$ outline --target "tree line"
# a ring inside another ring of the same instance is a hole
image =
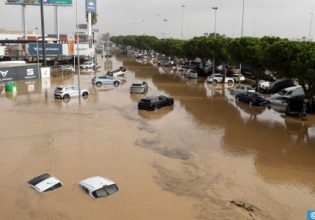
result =
[[[303,88],[306,96],[310,101],[315,94],[315,43],[303,41],[293,41],[276,37],[265,37],[259,38],[253,37],[227,38],[220,36],[209,36],[195,37],[189,40],[167,39],[161,39],[151,36],[138,36],[130,35],[128,36],[114,36],[110,38],[114,43],[126,46],[132,46],[139,49],[146,50],[152,50],[167,55],[191,59],[198,57],[202,59],[210,59],[214,58],[217,64],[223,64],[236,65],[243,64],[250,65],[256,74],[267,69],[273,72],[279,78],[295,78]]]

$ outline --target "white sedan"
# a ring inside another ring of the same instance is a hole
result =
[[[223,75],[219,73],[214,73],[216,74],[213,74],[207,77],[207,82],[210,83],[223,83],[223,79]],[[234,80],[233,79],[229,77],[225,77],[225,81],[224,82],[228,84],[228,85],[232,85],[234,82]]]

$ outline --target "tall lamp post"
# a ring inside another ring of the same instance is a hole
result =
[[[79,48],[79,44],[78,27],[78,0],[76,0],[76,38],[75,36],[76,42],[77,58],[78,75],[78,85],[79,95],[78,93],[79,97],[79,103],[81,103],[81,96],[80,79],[80,59]]]
[[[214,6],[216,7],[212,7],[212,9],[213,9],[215,13],[215,17],[214,28],[214,37],[216,37],[216,13],[218,9],[218,7]]]
[[[181,26],[181,38],[183,41],[183,35],[184,21],[184,11],[185,5],[183,5],[185,4],[181,5],[182,9],[182,13]]]
[[[245,4],[245,0],[243,0],[242,9],[242,15],[241,30],[241,37],[243,37],[244,23],[244,16]],[[238,79],[238,83],[240,83],[240,77],[242,69],[242,65],[240,62],[240,70],[238,75],[239,75]]]
[[[310,21],[309,34],[309,41],[311,41],[311,33],[312,29],[313,17],[313,13],[310,13]]]
[[[37,67],[38,73],[40,73],[39,60],[39,47],[38,42],[38,38],[36,35],[36,48],[37,62]],[[35,27],[36,32],[37,32],[38,28],[39,27]]]
[[[41,18],[41,22],[42,36],[42,40],[43,56],[43,65],[46,66],[46,57],[45,42],[45,30],[44,17],[44,13],[43,0],[40,0],[40,4]]]
[[[218,7],[214,6],[216,7],[212,7],[213,11],[214,9],[215,15],[214,30],[214,38],[216,38],[216,12],[218,9]],[[212,68],[212,72],[214,75],[215,71],[215,59],[213,55],[213,59],[212,66],[213,64]]]

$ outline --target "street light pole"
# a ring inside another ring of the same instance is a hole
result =
[[[241,37],[243,37],[243,33],[244,23],[244,14],[245,4],[245,0],[243,0],[242,12],[242,16],[241,31]]]
[[[215,12],[215,16],[214,29],[214,38],[216,38],[216,12],[218,9],[218,7],[214,6],[216,7],[212,7],[212,8]],[[212,74],[216,73],[215,72],[215,59],[213,55],[212,70]]]
[[[241,31],[241,37],[243,37],[244,22],[244,14],[245,4],[245,0],[243,0],[242,11],[242,16]],[[238,79],[238,83],[240,83],[240,77],[242,69],[242,63],[240,63],[240,70],[238,75],[239,75]]]
[[[78,75],[78,85],[79,95],[78,93],[79,97],[79,103],[81,103],[81,96],[80,79],[80,59],[79,48],[79,44],[78,27],[78,1],[76,0],[76,45],[77,55],[77,59]]]
[[[182,12],[181,27],[181,38],[183,41],[183,33],[184,19],[184,11],[185,5],[184,4],[180,7],[182,7]]]
[[[215,12],[215,17],[214,30],[214,37],[216,37],[216,12],[218,9],[218,7],[212,7],[212,8]]]
[[[46,66],[46,58],[45,43],[45,30],[44,17],[44,13],[43,0],[40,0],[40,4],[41,18],[41,22],[42,36],[42,40],[43,56],[43,65]]]
[[[309,34],[309,41],[311,41],[311,33],[312,29],[313,17],[313,13],[310,13],[310,21]]]
[[[37,69],[39,74],[40,74],[39,59],[39,47],[38,42],[38,38],[36,35],[36,45],[37,59]],[[36,32],[38,29],[38,27],[35,27]]]

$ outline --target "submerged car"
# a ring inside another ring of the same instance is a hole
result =
[[[110,76],[113,77],[120,77],[124,76],[127,71],[128,70],[124,67],[119,67],[121,68],[111,71],[109,71],[105,74]]]
[[[93,177],[91,177],[83,180],[79,182],[80,187],[85,191],[93,198],[98,198],[108,196],[118,191],[119,189],[115,182],[109,179],[103,177],[97,176]]]
[[[246,79],[245,79],[244,75],[240,74],[231,74],[227,76],[230,78],[231,78],[236,82],[245,82]]]
[[[143,81],[141,82],[136,82],[132,83],[131,87],[130,88],[130,93],[133,94],[140,94],[144,93],[148,91],[148,86],[147,82]]]
[[[198,77],[198,72],[192,69],[189,69],[186,74],[187,78],[192,79],[197,79]]]
[[[89,91],[87,89],[81,88],[79,92],[79,89],[77,87],[70,85],[63,85],[55,88],[54,93],[54,97],[57,98],[63,99],[67,99],[75,97],[78,97],[80,92],[80,94],[81,96],[86,97],[89,95]]]
[[[148,110],[153,111],[153,110],[168,106],[170,106],[174,105],[174,100],[173,98],[162,95],[158,95],[160,96],[148,96],[140,100],[138,104],[138,109],[141,110]]]
[[[119,86],[121,84],[121,80],[108,75],[104,75],[102,76],[96,76],[92,78],[92,84],[98,86],[96,87],[100,87],[104,85],[110,85]]]
[[[252,87],[244,85],[239,85],[235,87],[230,89],[230,94],[233,95],[237,95],[244,92],[255,92],[255,89]]]
[[[249,104],[250,105],[263,105],[267,104],[267,100],[258,93],[252,92],[244,92],[237,95],[236,96],[236,100],[237,102],[241,101]]]
[[[82,64],[80,66],[81,69],[91,69],[95,67],[95,65],[93,61],[88,61],[86,62],[85,62]]]
[[[210,83],[223,83],[223,78],[224,78],[222,74],[218,73],[214,73],[216,74],[213,74],[207,77],[207,82]],[[227,85],[231,85],[235,82],[234,81],[233,79],[229,77],[225,77],[224,82],[225,83],[229,84]]]
[[[54,190],[61,187],[63,185],[61,181],[55,177],[47,173],[46,173],[31,179],[28,183],[28,185],[34,189],[39,192],[45,192]]]

